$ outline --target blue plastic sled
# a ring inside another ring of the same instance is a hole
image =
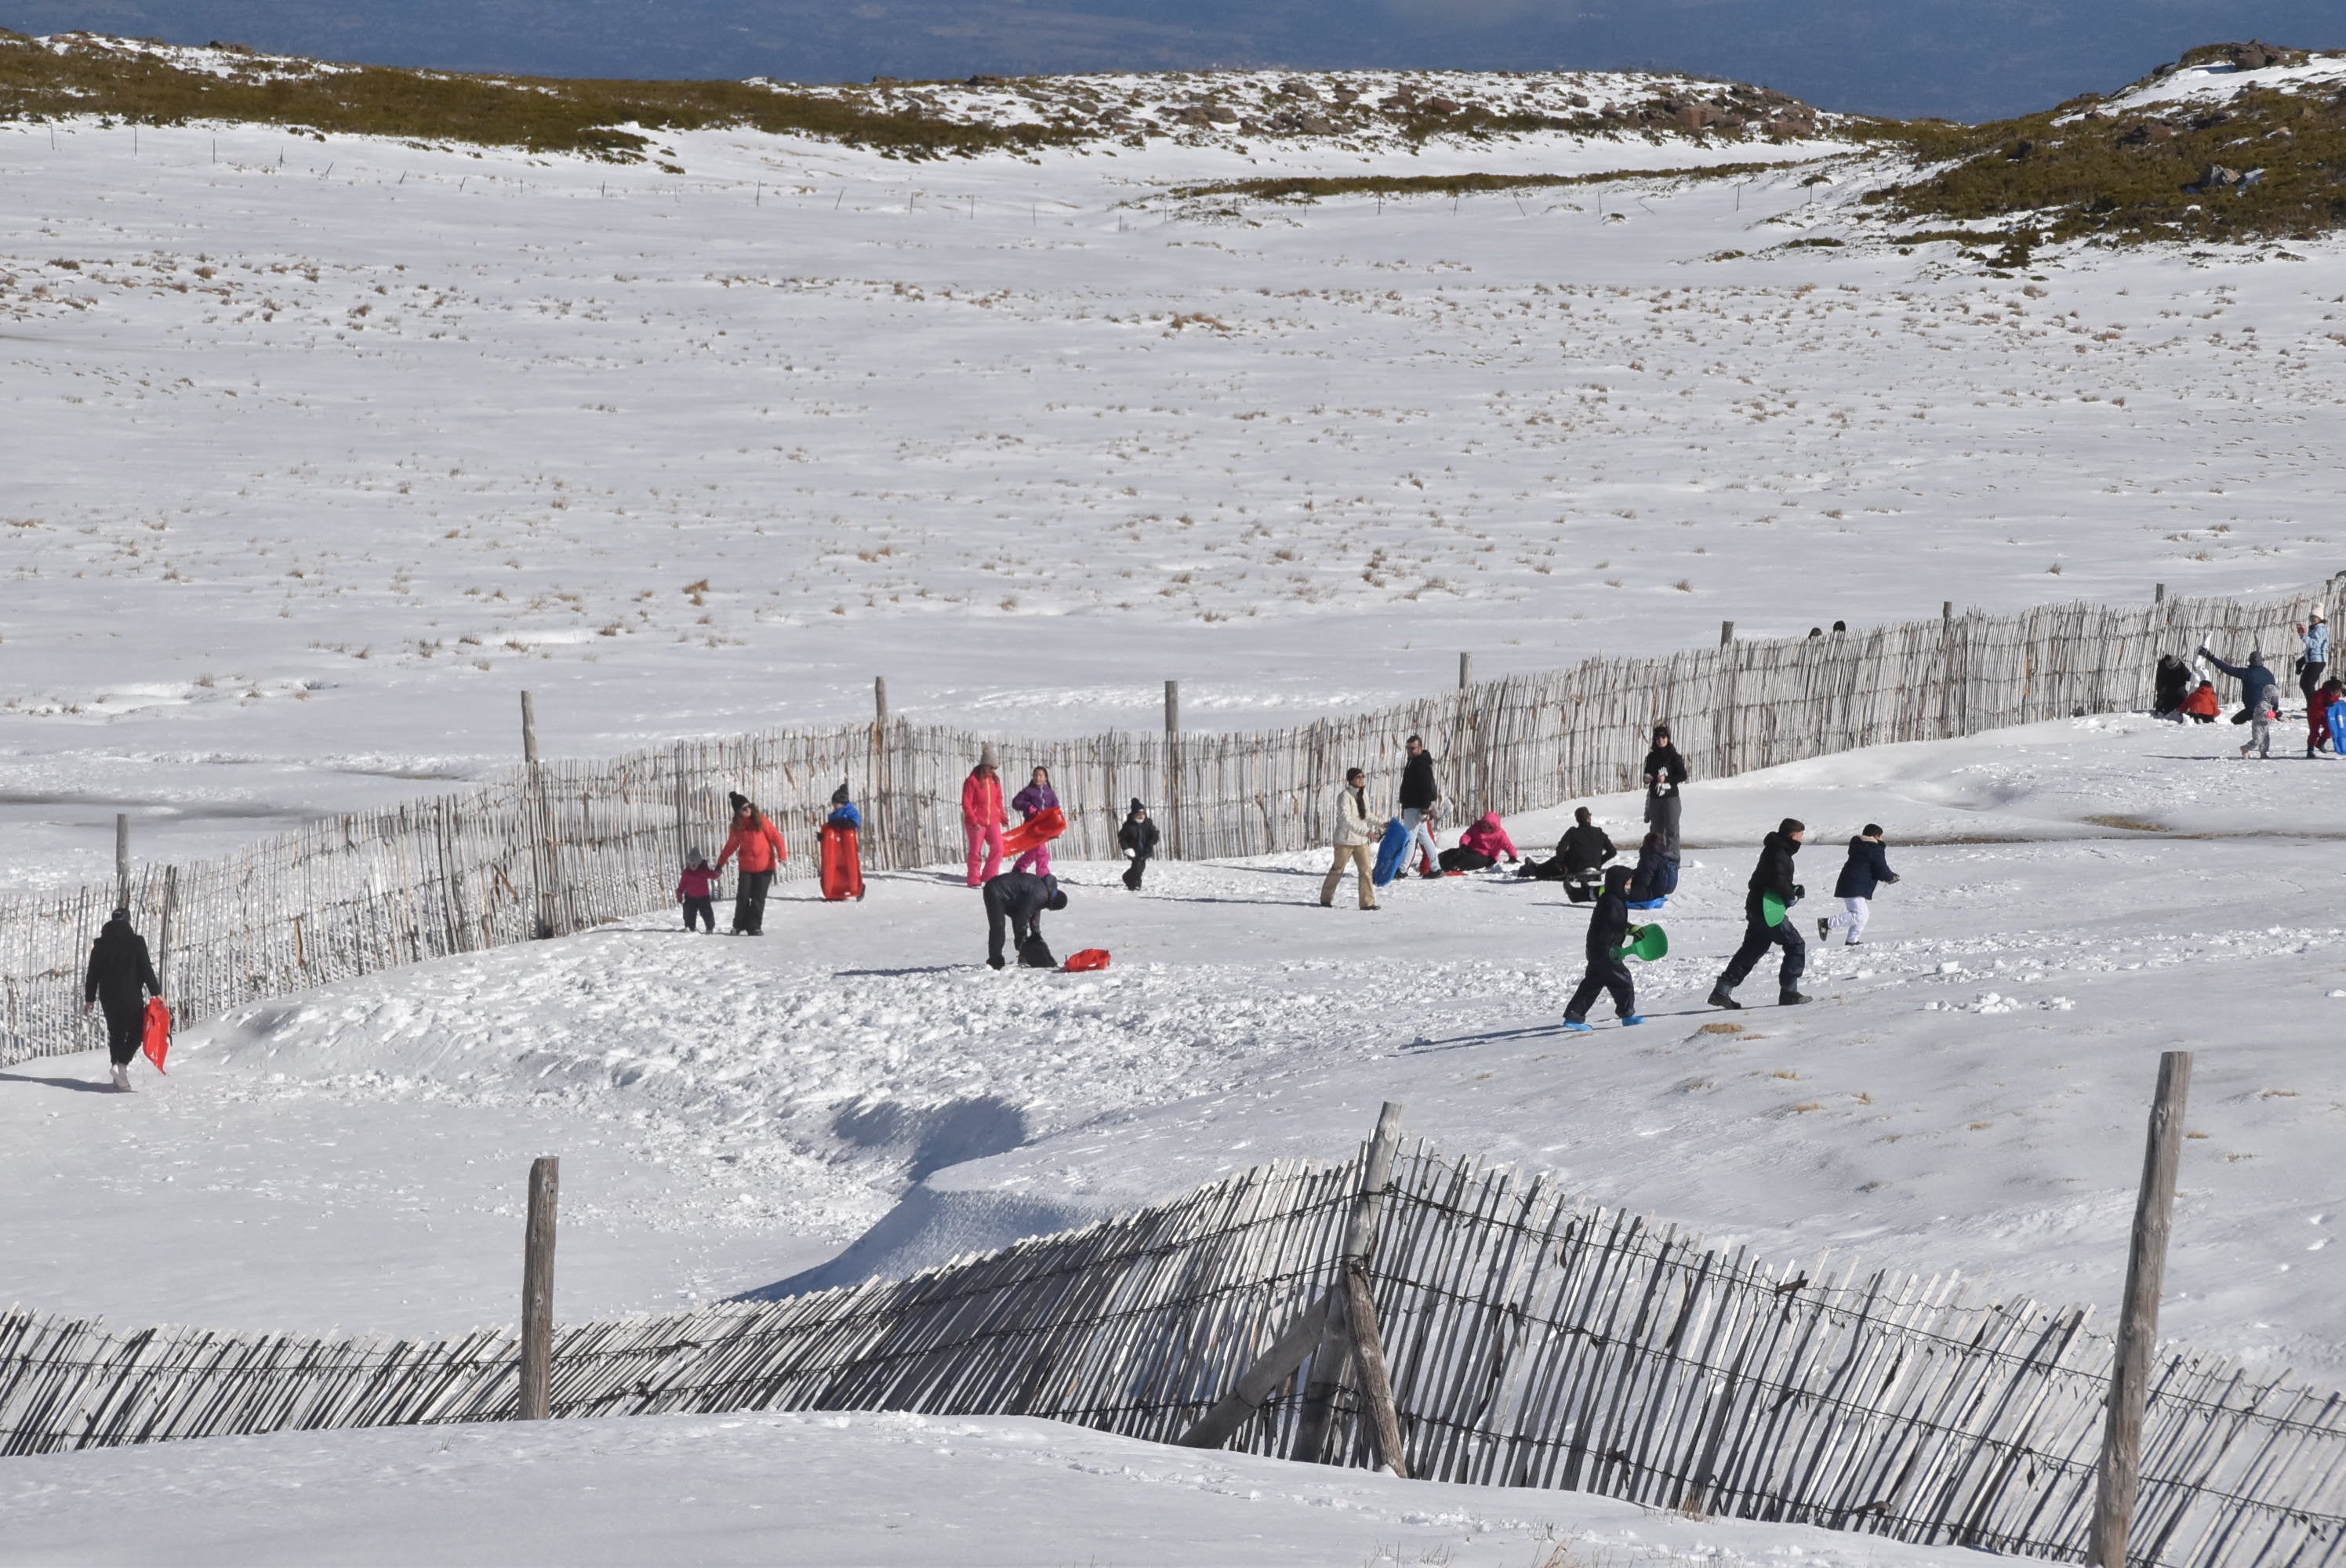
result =
[[[1380,888],[1389,885],[1398,875],[1405,860],[1412,836],[1408,829],[1397,818],[1389,820],[1376,854],[1372,879],[1375,885]]]
[[[1632,911],[1646,911],[1662,909],[1667,906],[1667,896],[1662,896],[1645,901],[1629,902],[1627,907]]]

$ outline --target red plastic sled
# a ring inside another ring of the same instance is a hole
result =
[[[172,1017],[168,1005],[161,997],[155,997],[147,1002],[143,1023],[143,1053],[159,1073],[163,1073],[170,1044]]]
[[[1109,966],[1111,954],[1105,949],[1086,949],[1074,952],[1066,960],[1064,967],[1067,972],[1079,972],[1101,970]]]
[[[1014,857],[1056,839],[1064,833],[1067,825],[1063,810],[1052,807],[1005,832],[1003,839],[1003,851],[1005,857]]]
[[[822,898],[836,901],[863,897],[864,886],[861,869],[859,835],[855,828],[827,823],[821,830],[819,841],[820,881]]]

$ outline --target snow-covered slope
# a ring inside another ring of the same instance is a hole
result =
[[[2334,569],[2327,444],[2342,283],[2334,247],[2279,265],[2244,254],[2085,255],[2032,282],[1881,245],[1860,197],[1875,175],[1847,146],[1574,134],[1427,140],[1412,150],[1163,137],[912,165],[832,143],[720,130],[659,136],[654,153],[686,171],[237,127],[138,127],[86,121],[0,126],[0,413],[15,439],[0,562],[15,591],[0,636],[0,878],[18,885],[104,875],[112,809],[137,809],[141,853],[183,858],[315,810],[400,797],[511,758],[515,689],[535,687],[549,749],[589,754],[674,735],[861,715],[882,672],[899,711],[1017,730],[1150,722],[1163,678],[1179,677],[1192,726],[1303,716],[1442,686],[1466,647],[1484,674],[1710,639],[1729,617],[1749,635],[2068,597],[2275,587]],[[1592,174],[1805,157],[1783,172],[1403,199],[1364,190],[1312,203],[1174,199],[1174,188],[1273,175]]]

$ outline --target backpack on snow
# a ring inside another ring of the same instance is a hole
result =
[[[1020,942],[1018,949],[1018,962],[1021,967],[1043,969],[1056,969],[1057,962],[1039,934],[1032,934]]]

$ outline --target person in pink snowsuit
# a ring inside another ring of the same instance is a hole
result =
[[[1510,863],[1518,860],[1517,851],[1496,813],[1486,813],[1462,833],[1458,847],[1442,851],[1439,863],[1443,871],[1466,871],[1485,870],[1496,864],[1503,855]]]
[[[1052,786],[1047,769],[1039,766],[1034,769],[1030,783],[1011,799],[1010,805],[1020,813],[1022,821],[1029,821],[1045,811],[1059,809],[1059,801]],[[1052,873],[1048,842],[1037,844],[1019,856],[1012,869],[1046,876]]]
[[[967,845],[967,884],[975,889],[1000,873],[1004,856],[1003,835],[1008,821],[999,776],[997,752],[990,743],[983,748],[980,761],[964,781],[962,795],[962,814]]]

